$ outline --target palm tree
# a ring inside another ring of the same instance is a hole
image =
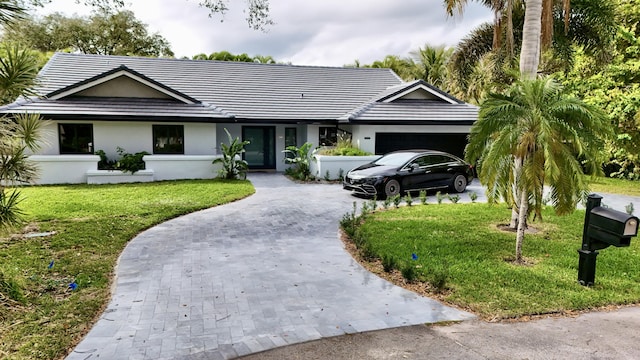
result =
[[[427,45],[424,47],[410,53],[414,61],[413,71],[415,79],[421,79],[432,85],[445,90],[445,86],[448,82],[448,66],[449,60],[453,51],[453,48],[445,48],[444,46],[434,47]]]
[[[19,115],[12,119],[4,118],[0,119],[0,228],[7,228],[17,225],[21,220],[22,213],[18,207],[20,200],[20,192],[14,188],[8,191],[7,186],[31,181],[35,175],[36,170],[33,164],[29,162],[27,152],[38,150],[38,140],[42,123],[36,114]],[[35,85],[35,80],[38,70],[38,57],[29,50],[23,49],[16,45],[3,44],[0,48],[0,103],[5,104],[13,101],[18,97],[32,94],[30,89]],[[15,1],[0,0],[0,25],[6,25],[25,16],[24,9],[16,5]]]
[[[386,68],[391,69],[403,79],[406,80],[414,80],[413,73],[412,75],[413,62],[407,59],[403,59],[398,56],[394,55],[387,55],[382,61],[376,60],[371,65],[367,65],[364,67],[379,68]]]
[[[588,190],[583,175],[583,168],[592,173],[599,171],[605,137],[611,132],[602,111],[564,93],[561,85],[550,78],[539,79],[518,81],[503,95],[491,93],[481,106],[479,119],[472,127],[465,152],[467,160],[473,163],[479,162],[479,179],[488,187],[488,200],[495,202],[501,198],[517,208],[518,221],[516,243],[516,262],[522,262],[522,246],[527,217],[531,210],[540,217],[543,204],[543,189],[546,184],[550,189],[550,200],[558,214],[565,214],[574,210],[577,203],[587,195]]]

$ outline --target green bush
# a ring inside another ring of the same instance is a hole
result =
[[[94,153],[100,157],[98,164],[98,170],[121,170],[119,171],[134,173],[140,170],[145,170],[145,164],[143,160],[143,156],[151,154],[145,151],[139,152],[132,154],[128,153],[122,148],[117,146],[116,150],[121,159],[117,160],[109,160],[104,150],[98,150]]]
[[[240,160],[241,154],[245,152],[244,147],[251,143],[248,141],[242,141],[237,137],[234,139],[225,127],[225,131],[227,135],[229,144],[220,143],[223,157],[214,160],[212,164],[222,164],[222,167],[219,171],[219,177],[230,180],[239,178],[246,179],[246,173],[248,169],[248,163],[244,160]]]
[[[290,146],[283,150],[286,156],[284,160],[286,164],[292,164],[293,166],[285,170],[285,174],[299,180],[306,181],[311,179],[310,164],[312,152],[312,143],[307,142],[300,147]]]

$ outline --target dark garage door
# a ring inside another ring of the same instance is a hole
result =
[[[384,154],[392,151],[414,149],[427,149],[444,151],[458,156],[462,158],[464,154],[464,148],[467,142],[467,134],[449,133],[376,133],[375,150],[375,154]]]

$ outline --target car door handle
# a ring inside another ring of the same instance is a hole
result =
[[[454,168],[449,168],[448,167],[447,172],[451,172],[454,171]]]

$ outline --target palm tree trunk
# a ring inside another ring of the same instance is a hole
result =
[[[523,40],[520,57],[520,70],[522,79],[535,79],[537,74],[538,67],[540,59],[540,47],[542,6],[543,0],[526,0],[526,7],[524,24],[523,29]]]
[[[516,234],[516,247],[515,251],[516,255],[515,263],[523,263],[522,254],[522,249],[524,238],[526,226],[526,218],[528,210],[528,196],[527,192],[522,188],[520,191],[518,224]]]
[[[514,230],[517,229],[519,221],[520,194],[522,192],[519,187],[520,176],[522,169],[523,159],[518,157],[514,159],[514,168],[513,173],[514,179],[512,187],[512,197],[513,201],[511,219],[509,227]]]

